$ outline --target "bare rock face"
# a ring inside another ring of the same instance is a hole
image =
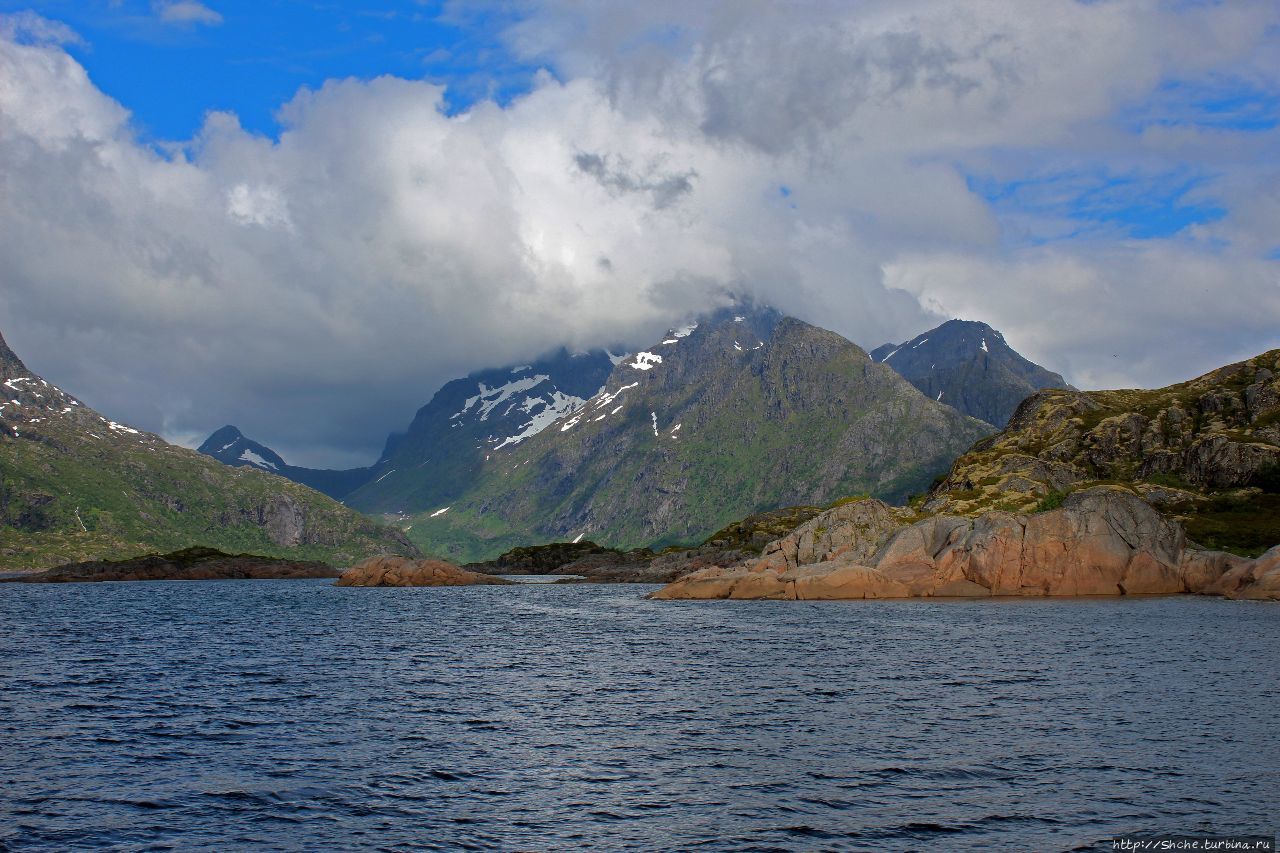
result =
[[[843,504],[821,513],[798,527],[789,534],[765,546],[761,556],[771,564],[791,568],[802,565],[845,558],[863,561],[868,560],[893,531],[903,526],[905,516],[902,510],[892,508],[881,500],[867,499]]]
[[[874,500],[839,508],[847,519],[839,534],[824,533],[817,548],[807,536],[822,526],[823,515],[808,524],[816,526],[803,535],[800,530],[768,547],[763,558],[737,567],[708,569],[681,578],[654,594],[653,598],[820,599],[1017,596],[1073,596],[1188,593],[1225,595],[1229,597],[1280,599],[1280,545],[1257,560],[1188,547],[1183,529],[1127,490],[1099,487],[1072,494],[1059,509],[1031,515],[992,511],[976,519],[936,516],[908,525]]]
[[[1224,573],[1209,587],[1209,591],[1231,598],[1258,600],[1280,600],[1280,544],[1264,554],[1256,560],[1245,560],[1237,557]]]
[[[265,514],[265,525],[268,537],[276,545],[284,547],[295,547],[303,542],[306,520],[305,509],[287,495],[281,495],[274,498]]]
[[[383,555],[366,560],[343,572],[335,585],[340,586],[441,586],[504,585],[512,582],[501,578],[467,571],[447,562],[428,559],[418,560],[392,555]]]

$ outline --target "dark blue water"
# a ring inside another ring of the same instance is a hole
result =
[[[530,586],[447,589],[337,589],[325,581],[0,585],[0,846],[12,849],[512,849],[876,850],[1104,849],[1116,832],[1274,832],[1280,824],[1280,606],[1185,597],[1147,600],[971,602],[647,602],[637,586]]]

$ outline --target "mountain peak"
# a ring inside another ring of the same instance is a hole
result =
[[[5,341],[2,334],[0,334],[0,379],[10,379],[31,376],[31,372],[10,348]]]
[[[227,425],[212,433],[197,449],[199,452],[211,455],[219,448],[229,445],[244,437],[242,432],[235,425]]]
[[[276,452],[265,446],[244,436],[238,428],[232,425],[226,425],[213,433],[196,451],[202,453],[234,467],[252,467],[279,475],[286,466],[285,461]]]
[[[591,536],[619,547],[698,540],[738,516],[779,506],[822,503],[851,494],[869,492],[896,499],[923,488],[959,451],[986,433],[986,426],[924,398],[889,367],[872,364],[866,353],[843,337],[765,307],[730,305],[692,320],[615,364],[596,390],[537,433],[516,442],[471,434],[471,462],[460,453],[399,453],[386,463],[387,472],[349,497],[350,505],[395,519],[434,552],[461,559],[479,558],[531,540],[564,541]],[[488,425],[514,402],[529,402],[530,390],[505,396],[471,382],[458,391],[493,403]],[[481,399],[467,409],[433,405],[432,420],[462,437]]]
[[[949,404],[963,412],[995,426],[1005,425],[1021,401],[1038,390],[1051,387],[1069,387],[1062,376],[1028,360],[1010,347],[1001,332],[981,321],[952,319],[901,344],[886,344],[870,352],[872,359],[891,367],[933,400]]]

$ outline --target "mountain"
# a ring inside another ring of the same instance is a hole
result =
[[[1028,360],[1008,346],[1000,332],[981,322],[951,320],[902,344],[886,344],[870,352],[871,359],[890,366],[931,399],[951,405],[962,412],[999,428],[1005,425],[1022,399],[1044,388],[1069,388],[1063,377]]]
[[[561,349],[529,364],[482,370],[445,384],[418,412],[404,434],[390,436],[383,456],[373,468],[377,475],[347,496],[347,503],[366,511],[395,514],[442,506],[459,498],[480,475],[493,453],[509,453],[558,420],[576,413],[604,386],[618,358],[603,350],[581,353]]]
[[[381,525],[308,488],[251,468],[230,468],[194,451],[170,445],[159,437],[110,420],[29,370],[0,337],[0,566],[12,569],[32,569],[85,560],[128,558],[147,552],[167,552],[199,545],[227,551],[346,564],[379,552],[417,553],[399,531]]]
[[[250,467],[280,476],[314,489],[335,499],[340,500],[373,477],[377,466],[343,470],[315,469],[290,465],[274,451],[262,444],[246,437],[234,426],[228,424],[215,432],[196,450],[232,467]]]
[[[861,349],[838,335],[765,309],[738,308],[717,314],[668,335],[648,349],[619,359],[588,399],[538,433],[515,443],[510,437],[481,443],[463,478],[440,472],[440,462],[403,468],[361,488],[347,502],[363,510],[395,513],[413,540],[432,553],[460,560],[484,560],[515,546],[583,537],[617,549],[701,540],[733,520],[758,511],[799,504],[819,504],[862,491],[898,500],[925,488],[934,475],[991,428],[923,396],[889,368],[872,361]],[[458,414],[472,412],[481,400],[455,400]],[[515,393],[479,398],[511,401]]]
[[[1179,384],[1152,390],[1079,391],[1062,389],[1041,391],[1023,401],[1004,430],[982,441],[958,459],[923,508],[932,512],[971,515],[992,509],[1020,511],[1056,506],[1069,494],[1099,484],[1118,484],[1146,499],[1183,524],[1192,539],[1203,545],[1254,557],[1280,540],[1280,350],[1275,350]]]

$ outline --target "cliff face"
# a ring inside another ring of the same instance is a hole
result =
[[[1122,484],[1184,523],[1195,540],[1247,553],[1259,553],[1280,539],[1280,351],[1272,351],[1186,382],[1160,389],[1084,392],[1065,390],[1042,391],[1022,402],[1005,430],[982,441],[957,460],[925,506],[928,511],[971,515],[992,509],[1026,511],[1059,502],[1064,494],[1099,483]]]
[[[28,570],[87,560],[118,559],[149,552],[168,552],[199,545],[230,552],[347,564],[380,551],[414,554],[418,551],[400,532],[374,522],[312,490],[258,470],[229,468],[197,452],[168,444],[162,438],[110,420],[26,368],[0,338],[0,569]]]

